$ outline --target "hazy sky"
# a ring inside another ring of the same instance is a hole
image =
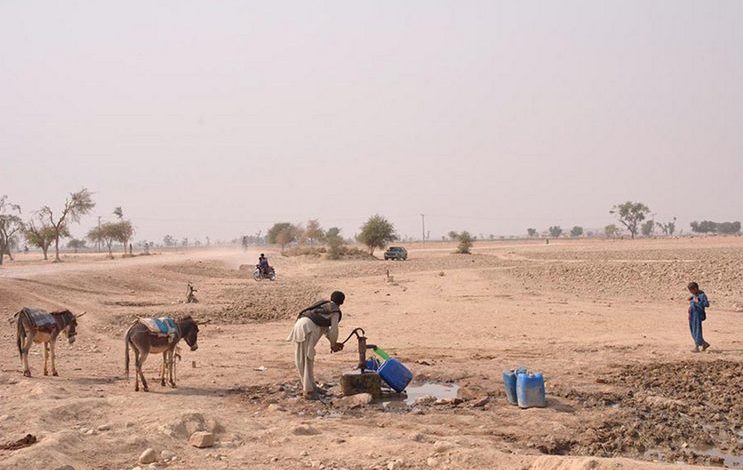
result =
[[[374,212],[388,216],[403,234],[419,237],[422,211],[434,238],[452,229],[487,234],[521,234],[529,227],[545,228],[553,224],[601,227],[612,221],[608,208],[627,199],[644,201],[663,219],[678,216],[686,229],[691,219],[741,220],[743,212],[743,1],[381,1],[57,1],[0,0],[0,193],[21,204],[27,215],[47,202],[59,207],[65,194],[84,186],[96,192],[96,214],[108,218],[119,204],[136,224],[139,239],[160,240],[166,232],[178,237],[228,239],[267,228],[273,221],[299,222],[317,216],[326,227],[338,224],[349,237]],[[96,217],[88,217],[73,233],[83,234]]]

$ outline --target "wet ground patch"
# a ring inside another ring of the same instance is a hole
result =
[[[743,388],[743,362],[716,360],[712,361],[692,361],[624,366],[601,377],[598,382],[611,386],[608,392],[584,392],[573,390],[554,391],[557,395],[575,402],[584,408],[595,409],[602,415],[601,419],[590,421],[572,437],[542,443],[537,447],[545,454],[574,454],[607,457],[627,456],[640,459],[735,467],[740,463],[743,455],[743,400],[740,393]]]

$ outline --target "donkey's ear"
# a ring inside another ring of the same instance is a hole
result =
[[[80,318],[81,317],[87,313],[87,311],[83,311],[82,313],[75,315],[76,318]]]

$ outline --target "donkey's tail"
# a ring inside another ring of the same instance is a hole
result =
[[[23,353],[22,346],[25,341],[26,332],[22,322],[22,315],[18,314],[17,317],[17,347],[22,360]]]

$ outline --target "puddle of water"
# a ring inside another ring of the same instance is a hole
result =
[[[711,457],[719,458],[723,459],[723,465],[727,468],[743,468],[743,456],[736,456],[731,454],[725,453],[716,448],[712,448],[704,451],[698,450],[694,451],[702,455],[707,455]]]
[[[716,448],[705,449],[707,450],[693,449],[688,449],[696,454],[723,459],[723,466],[726,468],[733,468],[738,469],[743,468],[743,456],[738,456],[726,453],[723,452]],[[658,449],[653,449],[645,452],[644,456],[649,459],[664,462],[666,461],[665,455],[663,451]]]
[[[420,397],[431,396],[437,399],[452,399],[457,397],[459,386],[455,384],[426,383],[419,386],[408,387],[406,390],[407,396],[405,400],[406,404],[411,405]]]

